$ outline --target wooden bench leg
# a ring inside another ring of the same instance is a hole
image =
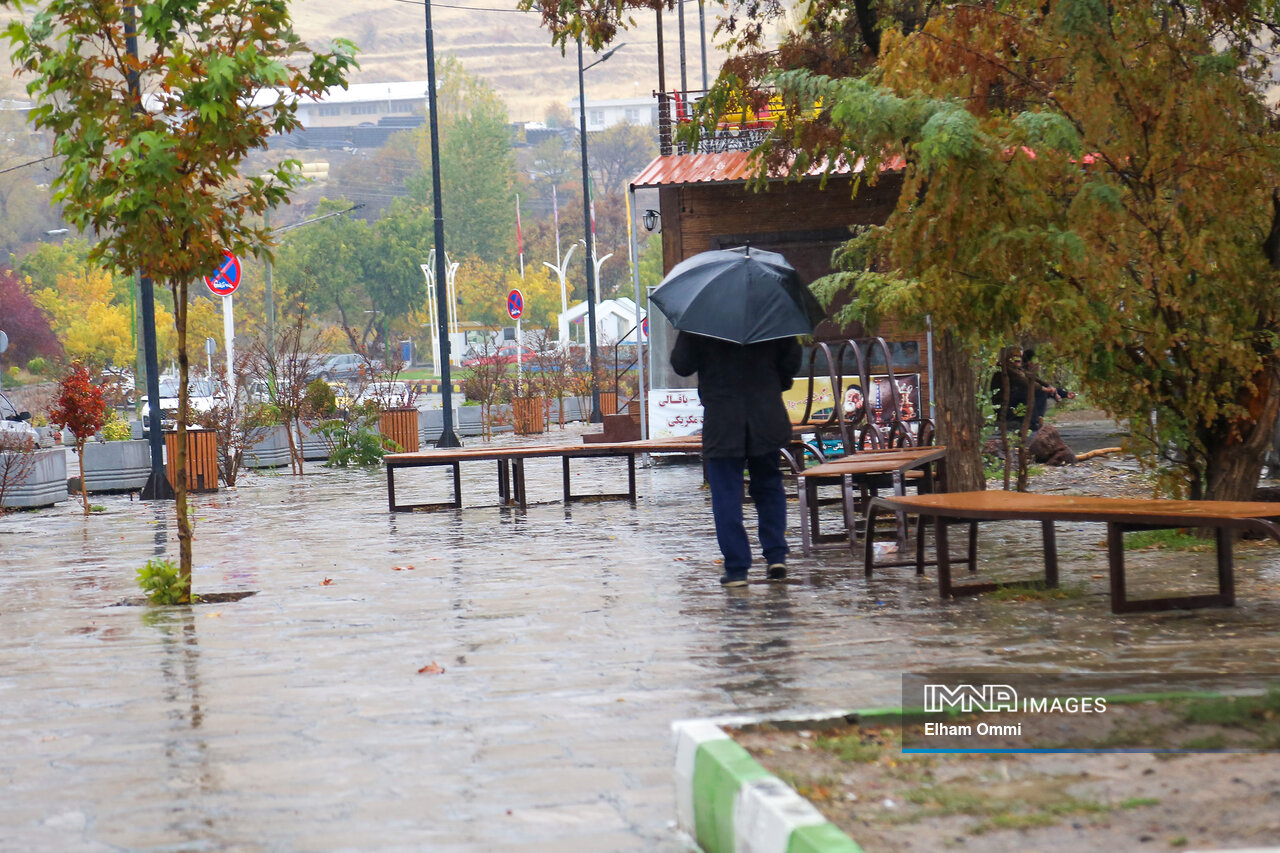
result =
[[[933,516],[932,520],[935,530],[935,541],[936,561],[938,569],[938,581],[940,598],[946,599],[953,595],[953,590],[951,582],[951,570],[948,535],[947,536],[948,520],[938,516]]]
[[[1042,528],[1043,548],[1045,572],[1045,583],[1047,588],[1057,588],[1059,584],[1059,572],[1058,553],[1056,543],[1056,535],[1053,522],[1046,520],[1041,522]]]
[[[811,534],[809,511],[809,492],[808,479],[800,474],[797,478],[797,496],[799,511],[799,522],[801,537],[802,554],[809,557],[812,553]]]
[[[524,463],[525,459],[515,459],[513,473],[513,487],[515,495],[515,500],[518,506],[522,509],[527,509],[527,502],[526,483]]]
[[[1224,527],[1219,527],[1216,532],[1217,536],[1217,547],[1219,594],[1222,599],[1222,606],[1235,606],[1235,594],[1233,564],[1233,550],[1235,535],[1235,531]]]
[[[1158,529],[1148,526],[1139,525],[1129,528],[1118,522],[1107,522],[1111,599],[1111,609],[1114,614],[1161,611],[1173,609],[1186,609],[1213,606],[1231,607],[1235,605],[1233,561],[1234,530],[1221,526],[1216,527],[1218,593],[1214,594],[1179,596],[1131,600],[1127,599],[1123,538],[1126,529]]]
[[[388,493],[389,511],[393,513],[399,511],[396,503],[394,481],[394,474],[395,466],[387,464],[386,468]]]
[[[636,464],[635,453],[628,454],[628,478],[629,498],[632,503],[637,502],[636,479]]]
[[[500,505],[509,505],[511,501],[510,474],[510,465],[508,460],[504,459],[497,460],[498,482],[498,493]]]
[[[460,467],[460,462],[454,461],[451,466],[452,468],[454,491],[454,508],[462,509],[462,488]]]

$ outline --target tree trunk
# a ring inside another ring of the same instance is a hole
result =
[[[981,455],[982,437],[982,417],[975,400],[978,384],[970,352],[958,342],[950,330],[941,332],[935,367],[935,386],[937,390],[937,427],[938,443],[949,448],[946,463],[946,487],[948,491],[982,490],[986,487]]]
[[[179,408],[177,424],[177,448],[175,464],[176,480],[174,484],[180,557],[179,575],[183,591],[178,603],[190,605],[192,584],[192,542],[193,536],[188,513],[187,423],[189,418],[189,361],[187,348],[188,290],[186,281],[172,282],[171,290],[174,297],[174,311],[179,373]]]
[[[84,450],[86,441],[83,437],[77,436],[76,447],[76,451],[78,459],[80,488],[85,516],[89,515],[90,511],[87,495],[87,488],[85,480],[84,457]]]
[[[1209,440],[1205,462],[1205,498],[1212,500],[1253,500],[1267,449],[1271,442],[1280,406],[1280,384],[1277,375],[1280,370],[1280,362],[1272,358],[1255,380],[1257,391],[1255,399],[1249,402],[1251,418],[1235,422],[1235,427],[1244,434],[1230,434]]]

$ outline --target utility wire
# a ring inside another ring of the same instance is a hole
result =
[[[0,169],[0,174],[2,174],[41,163],[53,159],[55,159],[56,155],[49,155],[39,159],[16,165],[2,169]]]

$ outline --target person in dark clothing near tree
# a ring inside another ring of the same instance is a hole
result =
[[[751,476],[748,491],[756,507],[759,538],[770,581],[786,578],[786,499],[782,481],[779,450],[791,441],[792,427],[781,393],[791,387],[801,362],[801,349],[795,337],[743,345],[680,331],[670,358],[671,366],[680,376],[698,375],[698,391],[704,410],[702,451],[711,497],[718,544],[725,560],[721,584],[727,587],[745,586],[752,558],[743,518],[743,468]]]
[[[992,399],[997,408],[997,417],[1003,420],[1021,423],[1022,415],[1018,412],[1027,403],[1027,389],[1029,384],[1033,393],[1032,414],[1030,429],[1033,433],[1041,428],[1049,398],[1059,401],[1075,397],[1075,393],[1052,385],[1038,375],[1039,367],[1034,361],[1035,351],[1031,348],[1020,352],[1015,348],[1010,348],[1005,351],[1000,367],[994,375],[991,382]],[[1004,377],[1007,373],[1010,401],[1008,406],[1002,405]]]

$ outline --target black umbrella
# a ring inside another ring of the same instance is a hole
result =
[[[824,316],[822,308],[794,269],[780,254],[744,247],[704,252],[687,259],[673,268],[650,298],[678,330],[744,344],[810,334]]]

